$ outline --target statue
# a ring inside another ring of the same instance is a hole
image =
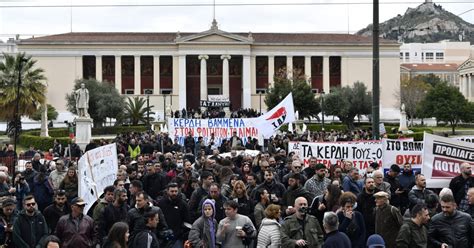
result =
[[[89,93],[88,89],[86,88],[84,83],[81,83],[81,88],[75,91],[76,108],[78,116],[81,117],[89,117],[88,111]]]
[[[401,113],[400,111],[401,116],[400,120],[399,131],[405,132],[403,131],[408,131],[407,122],[407,115],[405,109],[405,104],[402,104],[401,107]]]

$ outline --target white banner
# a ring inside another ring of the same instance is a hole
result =
[[[295,121],[295,113],[293,101],[292,92],[286,96],[282,102],[281,102],[271,110],[259,117],[257,119],[256,125],[259,130],[264,138],[268,138],[272,136],[283,124],[287,123],[291,123]]]
[[[462,136],[458,137],[451,137],[453,138],[457,140],[458,140],[466,142],[474,143],[474,136]]]
[[[422,172],[425,176],[427,180],[427,187],[432,188],[439,188],[448,187],[449,183],[453,177],[460,175],[460,165],[464,162],[474,163],[474,144],[457,140],[455,139],[443,137],[425,133],[424,136],[424,146],[423,165]]]
[[[389,169],[392,164],[396,164],[400,166],[403,171],[403,165],[407,163],[412,165],[412,169],[416,171],[421,171],[422,166],[423,146],[423,142],[421,141],[417,142],[412,139],[398,139],[400,140],[392,139],[382,139],[383,155],[383,159],[384,169]]]
[[[96,148],[85,153],[80,159],[78,165],[78,195],[88,204],[85,206],[84,213],[86,214],[93,204],[99,197],[102,193],[105,187],[112,185],[117,175],[118,165],[116,143]]]
[[[360,172],[365,174],[365,170],[372,162],[376,162],[383,167],[382,152],[382,145],[381,141],[359,141],[357,142],[324,142],[320,143],[310,142],[289,142],[288,148],[290,152],[294,152],[299,155],[300,160],[304,162],[305,166],[309,164],[309,158],[313,156],[317,158],[317,163],[323,163],[327,168],[332,164],[341,164],[341,160],[350,161],[358,168],[362,171]]]

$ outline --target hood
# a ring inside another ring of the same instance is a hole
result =
[[[202,216],[205,217],[204,212],[204,206],[208,204],[212,206],[213,212],[213,216],[212,214],[213,219],[215,219],[216,211],[214,200],[210,199],[206,199],[203,203],[201,207],[202,211],[201,212]]]
[[[261,225],[264,226],[276,225],[280,227],[281,225],[278,223],[279,222],[273,219],[264,218],[262,221]]]

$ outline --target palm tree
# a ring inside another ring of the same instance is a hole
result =
[[[140,123],[148,123],[148,121],[147,116],[148,110],[150,115],[154,115],[154,112],[150,111],[153,106],[146,106],[147,100],[144,98],[138,97],[134,97],[133,100],[130,98],[128,98],[128,102],[126,104],[124,117],[127,121],[133,125],[136,125]],[[150,117],[149,121],[153,121],[153,117]]]
[[[31,58],[31,56],[26,56],[25,53],[19,53],[15,56],[6,54],[4,53],[5,60],[0,63],[0,119],[6,120],[8,124],[7,130],[10,136],[15,128],[21,129],[21,122],[17,123],[15,121],[15,112],[19,79],[19,74],[21,79],[21,83],[18,96],[19,102],[19,116],[29,116],[35,113],[40,106],[44,103],[46,98],[45,94],[46,90],[44,71],[43,69],[35,67],[36,61]]]

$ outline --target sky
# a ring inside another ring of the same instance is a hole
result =
[[[372,23],[372,0],[190,0],[42,0],[0,0],[0,39],[5,40],[18,34],[23,38],[34,36],[73,32],[201,32],[210,28],[214,13],[220,29],[229,32],[289,32],[326,33],[353,33]],[[380,23],[400,14],[404,14],[407,8],[415,8],[426,0],[380,0]],[[469,22],[474,24],[474,0],[450,0],[432,1]],[[215,13],[213,6],[215,1]]]

